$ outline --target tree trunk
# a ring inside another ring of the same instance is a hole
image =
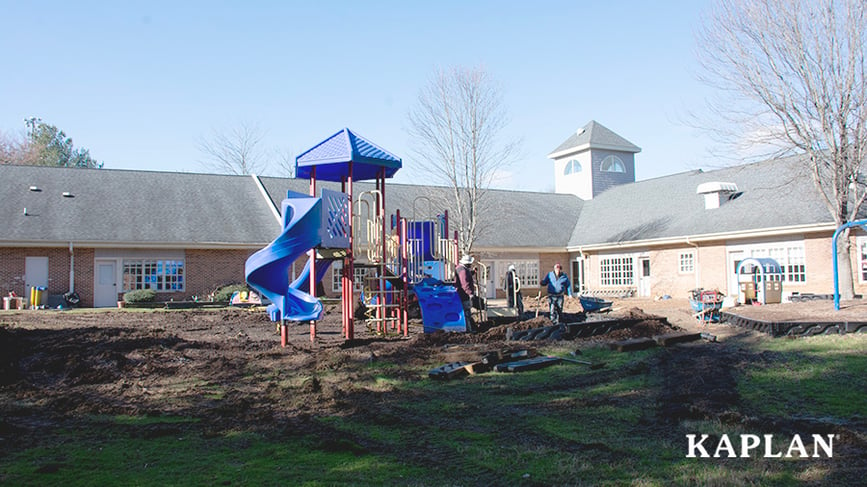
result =
[[[838,237],[837,242],[837,266],[839,292],[841,300],[849,300],[854,299],[854,288],[853,269],[851,257],[851,245],[849,237],[849,229],[845,229]]]

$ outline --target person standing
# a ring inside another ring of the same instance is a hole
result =
[[[474,331],[474,324],[472,318],[471,311],[472,301],[475,295],[475,286],[473,274],[471,267],[474,261],[473,257],[469,255],[464,255],[455,268],[456,286],[464,311],[467,330],[469,332]]]
[[[560,263],[556,263],[552,271],[547,274],[540,283],[540,285],[547,285],[549,308],[549,315],[550,319],[553,324],[558,324],[563,312],[564,295],[572,296],[571,284],[567,275],[562,271],[562,267]]]
[[[507,300],[507,306],[510,308],[516,308],[519,317],[523,315],[523,308],[522,295],[520,291],[520,279],[513,264],[509,264],[505,279],[504,288],[506,292]]]

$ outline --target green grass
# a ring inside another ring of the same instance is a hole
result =
[[[867,335],[846,335],[842,336],[819,336],[806,338],[766,340],[759,343],[754,350],[760,359],[752,362],[743,372],[743,376],[738,384],[745,410],[749,413],[763,415],[826,418],[844,422],[867,414]]]
[[[399,364],[382,360],[357,366],[361,372],[347,392],[362,391],[378,395],[375,407],[315,418],[315,431],[270,432],[267,423],[259,431],[216,431],[194,416],[101,416],[86,418],[86,428],[58,431],[40,447],[21,450],[0,459],[0,483],[11,485],[367,485],[799,485],[833,478],[834,463],[761,459],[686,459],[685,433],[729,434],[756,433],[746,426],[710,418],[660,424],[656,405],[665,383],[658,366],[664,348],[623,354],[603,348],[590,348],[580,358],[608,364],[598,371],[584,365],[563,363],[541,370],[515,374],[486,373],[451,381],[409,380]],[[867,335],[788,340],[766,338],[744,344],[753,358],[738,369],[739,412],[749,416],[771,418],[808,417],[843,423],[864,415],[867,393]],[[260,371],[262,377],[296,389],[309,377],[309,371]],[[221,399],[224,390],[199,383],[208,398]],[[420,378],[438,363],[432,363],[417,369]],[[545,353],[566,356],[567,350],[555,347]]]

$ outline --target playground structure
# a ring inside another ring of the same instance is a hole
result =
[[[776,260],[769,258],[756,258],[750,257],[739,262],[736,271],[739,287],[738,302],[745,304],[755,303],[764,304],[782,303],[782,288],[783,270]]]
[[[457,257],[457,232],[449,239],[448,214],[432,215],[415,206],[427,203],[428,211],[432,205],[424,197],[415,200],[412,219],[403,218],[398,210],[391,216],[386,211],[386,179],[391,177],[402,167],[400,159],[347,129],[343,129],[296,158],[296,177],[309,179],[309,196],[290,192],[282,202],[282,232],[272,243],[252,255],[246,262],[245,273],[248,284],[270,300],[268,311],[271,320],[280,322],[282,344],[286,347],[287,337],[286,321],[310,322],[310,337],[313,342],[316,336],[316,323],[324,313],[322,302],[316,295],[316,285],[331,267],[340,274],[343,336],[348,340],[354,339],[356,303],[363,303],[368,327],[380,334],[399,333],[408,336],[409,289],[415,285],[426,333],[438,329],[465,329],[465,318],[453,285],[432,285],[452,278]],[[301,274],[290,283],[288,271],[292,264],[306,254],[307,261]],[[353,195],[354,182],[375,180],[374,189]],[[321,190],[317,196],[317,181],[340,182],[340,191]]]

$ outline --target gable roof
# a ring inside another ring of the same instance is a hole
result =
[[[74,242],[78,244],[124,246],[241,247],[252,247],[271,241],[274,233],[274,219],[250,176],[237,176],[124,170],[71,168],[8,165],[1,168],[0,200],[4,208],[0,215],[0,244],[16,242],[48,243]],[[30,186],[38,187],[39,191],[29,191]]]
[[[264,198],[253,178],[249,176],[3,165],[0,169],[0,199],[4,204],[0,216],[0,246],[77,244],[97,247],[196,248],[261,248],[280,233],[280,224],[271,210],[279,207],[288,190],[307,194],[309,183],[303,179],[259,177],[269,201]],[[555,251],[585,247],[605,248],[673,239],[718,239],[741,233],[806,229],[834,229],[833,219],[815,188],[800,156],[704,172],[692,171],[611,188],[592,200],[584,201],[574,195],[488,189],[482,199],[483,228],[475,246],[480,249],[545,249]],[[390,183],[385,190],[388,215],[399,209],[404,217],[428,219],[447,209],[453,221],[458,216],[450,201],[451,188]],[[700,185],[712,182],[735,183],[740,193],[716,209],[705,209],[704,196],[696,191]],[[374,183],[356,183],[355,195],[375,188]],[[319,186],[339,190],[338,183],[324,182]]]
[[[705,172],[697,170],[614,187],[585,203],[569,243],[572,248],[674,238],[697,238],[730,233],[834,223],[830,213],[815,188],[801,156],[785,158]],[[738,190],[736,197],[723,203],[719,208],[706,209],[703,195],[697,193],[698,185],[709,182],[736,183]]]
[[[635,153],[640,152],[640,148],[596,121],[592,119],[588,124],[574,132],[562,143],[547,156],[550,158],[554,158],[574,152],[596,148]]]

